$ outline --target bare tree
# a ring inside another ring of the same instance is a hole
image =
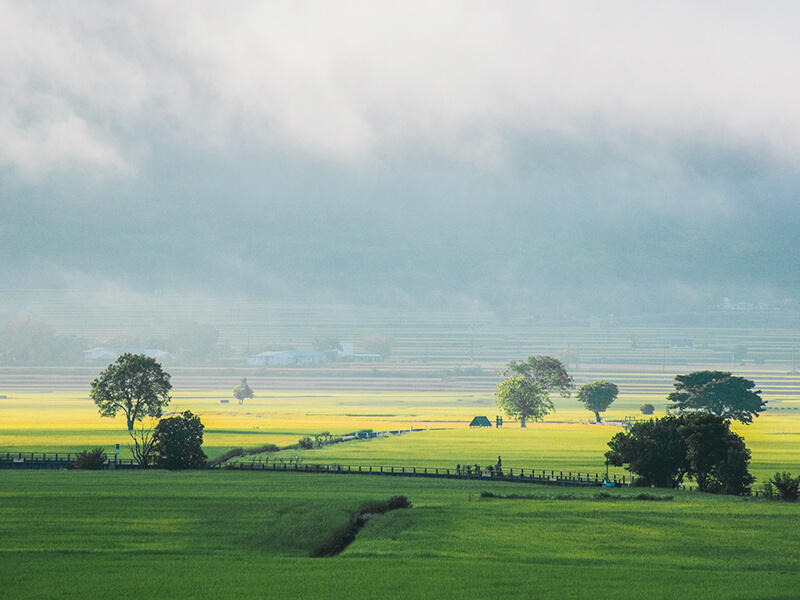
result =
[[[129,434],[134,444],[133,446],[128,446],[135,460],[139,466],[146,469],[149,465],[153,463],[155,455],[155,448],[154,427],[152,421],[145,424],[143,422],[138,430],[130,430]]]

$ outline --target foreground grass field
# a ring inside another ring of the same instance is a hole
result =
[[[0,598],[32,598],[240,598],[520,598],[671,599],[676,597],[761,599],[796,598],[800,582],[800,506],[678,491],[672,500],[656,502],[630,499],[634,490],[611,490],[613,499],[596,499],[597,491],[484,482],[424,480],[384,477],[227,472],[52,472],[0,471]],[[318,559],[307,557],[317,547],[342,530],[364,502],[399,494],[405,495],[414,503],[413,509],[394,511],[367,523],[354,542],[340,556]],[[532,495],[534,499],[481,499],[481,492]]]

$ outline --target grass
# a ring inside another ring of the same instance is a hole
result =
[[[242,405],[219,403],[230,396],[230,390],[176,392],[169,409],[175,411],[191,410],[200,416],[205,426],[204,449],[211,460],[238,446],[248,450],[271,443],[283,447],[296,443],[300,437],[328,431],[336,435],[364,429],[379,431],[415,428],[421,431],[383,439],[339,444],[318,450],[302,451],[295,449],[269,455],[272,459],[300,456],[307,462],[359,465],[455,468],[456,464],[494,464],[500,454],[505,468],[529,468],[595,473],[604,471],[604,453],[609,439],[621,428],[615,425],[588,425],[591,414],[572,398],[555,397],[556,411],[542,423],[531,423],[524,431],[511,422],[501,429],[471,430],[466,425],[478,413],[494,418],[497,410],[491,395],[454,393],[270,392]],[[122,458],[129,457],[129,439],[122,419],[100,419],[87,393],[10,393],[0,401],[0,452],[71,452],[102,446],[111,455],[119,442]],[[767,412],[758,417],[751,426],[735,426],[752,452],[751,472],[762,482],[779,470],[800,474],[800,414],[793,412]],[[639,414],[636,410],[646,396],[622,396],[604,416],[609,421]],[[612,468],[611,472],[622,476],[624,470]]]
[[[665,502],[618,502],[597,499],[595,490],[570,490],[571,500],[557,499],[564,490],[501,483],[323,475],[222,472],[48,472],[0,471],[0,574],[4,598],[249,598],[347,597],[352,598],[509,598],[538,596],[560,598],[671,598],[675,597],[765,599],[794,597],[800,580],[800,506],[672,491],[673,500]],[[308,559],[313,548],[341,530],[363,503],[406,494],[415,508],[391,512],[368,523],[351,546],[336,558]],[[537,499],[495,499],[479,497],[486,490],[501,496],[523,492]],[[615,495],[635,495],[634,490],[611,490]]]
[[[227,598],[389,597],[436,598],[534,597],[581,598],[672,598],[676,597],[766,599],[796,597],[800,568],[800,505],[708,496],[693,492],[649,491],[675,497],[665,502],[618,502],[596,499],[597,490],[568,490],[571,499],[560,499],[565,489],[493,482],[244,472],[68,472],[0,471],[0,598]],[[177,390],[169,410],[196,412],[206,426],[204,450],[212,459],[235,447],[250,449],[273,443],[283,447],[320,431],[342,434],[363,429],[420,431],[373,440],[342,443],[312,451],[285,450],[269,457],[301,456],[305,462],[453,468],[458,463],[494,464],[500,454],[505,468],[542,468],[576,472],[602,472],[607,442],[620,426],[587,424],[591,415],[573,399],[554,398],[558,412],[524,430],[512,423],[501,429],[471,430],[466,426],[473,416],[498,414],[491,394],[479,392],[325,392],[271,391],[243,404],[221,404],[231,390]],[[0,402],[0,451],[74,451],[119,443],[125,458],[128,440],[122,419],[100,419],[86,392],[6,392]],[[779,470],[800,474],[800,416],[792,412],[767,412],[749,426],[736,426],[754,455],[750,470],[762,482]],[[371,520],[344,553],[332,559],[310,559],[311,552],[340,533],[363,504],[396,495],[406,495],[415,506]],[[604,417],[608,421],[638,415],[638,405],[651,401],[663,415],[664,391],[642,389],[620,398]],[[534,498],[480,498],[483,490],[502,496],[521,494]],[[796,402],[796,392],[782,395],[782,402]],[[633,490],[611,490],[612,495],[639,494]]]

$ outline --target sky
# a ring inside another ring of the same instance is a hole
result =
[[[587,316],[709,310],[729,299],[776,304],[800,300],[797,256],[800,238],[800,81],[795,74],[800,48],[800,6],[790,2],[570,2],[229,2],[31,2],[0,0],[0,275],[6,288],[70,288],[242,295],[275,300],[448,306],[480,304],[494,310],[546,311]]]

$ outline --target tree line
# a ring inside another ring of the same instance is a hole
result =
[[[754,480],[748,470],[751,455],[742,437],[730,430],[732,419],[748,425],[767,407],[753,381],[727,372],[706,370],[675,376],[674,391],[667,396],[670,410],[676,410],[678,414],[633,424],[628,431],[617,433],[608,444],[611,449],[605,454],[607,464],[626,467],[636,476],[638,485],[675,488],[686,478],[694,479],[701,491],[730,494],[747,494]],[[554,408],[549,395],[555,391],[568,398],[574,388],[573,380],[560,360],[546,356],[532,356],[523,361],[510,360],[495,394],[498,405],[509,417],[518,419],[523,428],[528,420],[540,421]],[[601,421],[601,415],[617,398],[619,391],[616,384],[603,380],[585,384],[577,390],[577,399]],[[643,412],[652,413],[651,407],[643,407]]]

